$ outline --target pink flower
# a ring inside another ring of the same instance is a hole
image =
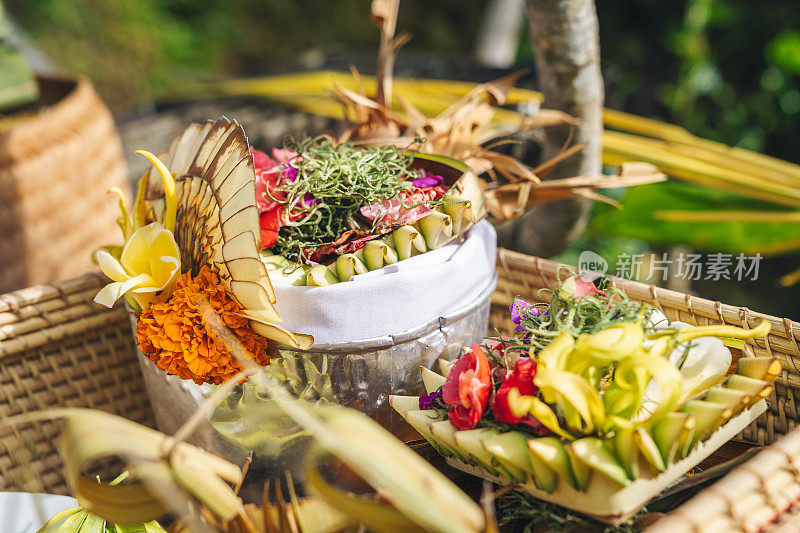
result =
[[[559,288],[559,294],[563,299],[586,297],[597,294],[605,297],[607,294],[603,291],[598,290],[592,281],[586,281],[578,276],[572,276],[564,281]]]
[[[435,187],[441,185],[445,179],[439,175],[422,175],[422,176],[412,181],[412,185],[416,188],[423,189]]]
[[[281,180],[293,181],[297,178],[298,170],[289,163],[297,157],[297,153],[288,150],[272,149],[272,158],[264,152],[252,149],[256,178],[256,200],[260,222],[262,249],[267,249],[274,245],[277,239],[282,223],[285,206],[275,200],[285,200],[286,194],[280,187]],[[316,200],[308,194],[304,199],[304,204],[310,207]],[[299,218],[303,213],[291,213],[290,219]]]
[[[444,193],[441,186],[423,190],[419,189],[401,192],[394,197],[368,206],[361,207],[360,212],[368,221],[373,222],[379,218],[381,226],[407,225],[414,222],[429,214],[432,210],[424,204],[436,199]]]

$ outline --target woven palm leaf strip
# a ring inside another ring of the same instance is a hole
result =
[[[111,310],[93,303],[92,298],[105,282],[100,276],[87,275],[66,281],[29,288],[0,296],[0,490],[42,491],[67,494],[67,487],[62,471],[63,464],[55,445],[56,424],[35,424],[10,427],[1,422],[7,417],[42,409],[63,406],[91,407],[115,413],[151,426],[154,422],[135,354],[127,313],[121,306]]]
[[[723,478],[659,521],[646,532],[651,533],[666,533],[689,531],[696,533],[737,532],[761,531],[766,533],[793,532],[800,531],[800,430],[795,430],[732,471]]]

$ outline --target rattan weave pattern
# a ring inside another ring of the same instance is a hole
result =
[[[782,319],[740,308],[645,284],[612,277],[612,283],[630,298],[656,306],[669,318],[699,325],[722,323],[748,328],[757,325],[762,320],[768,320],[772,326],[771,334],[764,340],[749,341],[745,351],[749,355],[773,354],[781,359],[783,370],[776,383],[775,391],[767,398],[769,409],[738,436],[742,439],[762,445],[770,444],[797,426],[800,419],[800,406],[797,401],[800,396],[800,348],[797,341],[800,336],[800,324],[787,319]],[[574,269],[551,261],[501,249],[497,257],[498,285],[492,299],[490,330],[498,329],[501,334],[511,334],[513,325],[508,318],[508,309],[516,296],[532,301],[546,300],[546,294],[539,289],[557,285],[559,280],[574,274]]]
[[[87,275],[70,280],[31,288],[0,296],[0,421],[12,416],[53,407],[69,406],[90,407],[109,411],[148,425],[155,425],[137,362],[126,311],[122,307],[109,310],[96,304],[91,300],[104,282],[100,276]],[[12,427],[0,423],[0,490],[42,491],[67,494],[67,487],[62,470],[63,464],[56,447],[57,426],[51,422],[26,424]]]
[[[72,80],[55,77],[39,78],[43,107],[39,112],[21,116],[0,130],[0,268],[0,291],[5,292],[30,285],[68,278],[94,270],[90,257],[93,250],[120,237],[115,223],[119,214],[117,202],[105,192],[114,185],[126,191],[129,185],[120,141],[112,115],[87,79]]]

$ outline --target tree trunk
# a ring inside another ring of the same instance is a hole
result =
[[[489,0],[482,13],[482,21],[478,32],[475,53],[476,58],[481,65],[497,68],[506,69],[514,65],[520,42],[525,10],[525,0]]]
[[[546,107],[565,111],[579,120],[572,143],[588,142],[587,146],[578,154],[560,164],[547,178],[555,178],[598,174],[601,170],[602,113],[604,93],[600,64],[598,23],[594,0],[527,0],[527,13],[538,78]],[[501,242],[510,243],[513,248],[530,254],[549,256],[562,252],[578,237],[585,228],[588,217],[589,201],[575,199],[538,206],[515,223],[511,231],[501,232]],[[544,158],[550,158],[559,152],[568,138],[569,128],[550,128],[545,132]]]

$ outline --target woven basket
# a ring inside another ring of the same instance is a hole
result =
[[[90,261],[90,253],[99,246],[118,241],[120,237],[116,222],[119,208],[106,191],[112,185],[128,190],[127,175],[120,142],[112,116],[87,79],[75,81],[40,77],[41,104],[48,106],[36,114],[7,117],[0,126],[0,264],[0,293],[36,284],[68,278],[97,269]]]
[[[93,303],[92,298],[105,281],[99,276],[87,275],[67,281],[35,287],[0,296],[0,421],[14,415],[61,406],[91,407],[119,414],[135,421],[149,425],[154,423],[137,360],[126,311],[122,307],[111,310]],[[40,491],[62,494],[68,493],[63,473],[63,462],[56,448],[55,436],[59,431],[54,423],[11,426],[0,424],[0,490]]]
[[[85,276],[65,282],[35,287],[0,297],[0,420],[7,416],[60,405],[88,406],[110,411],[150,426],[154,422],[140,374],[126,314],[121,308],[110,310],[96,306],[91,299],[104,282],[97,276]],[[729,520],[721,531],[752,530],[749,525],[773,522],[774,531],[800,531],[800,508],[790,506],[800,494],[800,428],[773,447],[759,455],[658,523],[674,526],[660,531],[690,531],[714,520]],[[768,339],[749,344],[745,352],[758,354],[771,353],[780,357],[785,367],[775,392],[768,400],[769,410],[739,436],[757,444],[771,444],[798,424],[798,410],[794,399],[800,378],[797,337],[800,326],[794,322],[634,282],[614,278],[614,284],[632,298],[655,305],[670,318],[697,324],[724,323],[749,327],[766,318],[774,328]],[[41,490],[64,494],[67,488],[62,475],[62,462],[52,441],[57,429],[51,424],[43,426],[23,426],[12,430],[0,424],[0,490]],[[492,298],[491,327],[509,335],[508,307],[516,296],[537,301],[540,290],[573,273],[571,267],[501,249],[498,256],[498,287]]]

